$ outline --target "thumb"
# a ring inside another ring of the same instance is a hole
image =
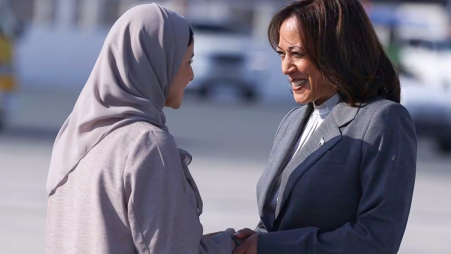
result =
[[[224,231],[224,232],[232,234],[235,234],[236,232],[233,228],[229,228]]]
[[[238,240],[242,240],[247,238],[257,233],[252,230],[247,228],[245,229],[239,230],[235,235],[235,236]]]

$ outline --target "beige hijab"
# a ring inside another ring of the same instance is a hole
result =
[[[47,182],[47,192],[49,196],[53,194],[66,176],[75,169],[82,158],[107,135],[116,129],[128,124],[139,121],[148,122],[162,129],[167,130],[163,110],[170,85],[180,66],[183,57],[188,47],[189,35],[189,25],[183,17],[172,11],[155,4],[145,4],[133,8],[126,12],[113,26],[108,35],[92,72],[80,95],[72,112],[61,128],[54,145]]]

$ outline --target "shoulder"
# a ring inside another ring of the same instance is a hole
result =
[[[308,107],[308,104],[306,104],[294,108],[287,113],[282,121],[289,120],[293,118],[297,118],[300,114],[301,115],[303,116]]]
[[[284,132],[293,120],[304,115],[305,110],[307,109],[307,105],[303,105],[295,108],[294,108],[287,113],[282,120],[279,125],[276,132],[275,137],[276,138],[280,132]]]
[[[131,146],[130,153],[131,157],[148,154],[158,151],[160,153],[164,151],[171,152],[177,152],[177,146],[175,140],[172,135],[168,132],[157,127],[151,124],[144,122],[137,122],[126,126],[124,126],[122,132],[126,133],[125,137],[128,143],[129,141]]]
[[[150,124],[145,123],[143,123],[147,125],[146,128],[141,129],[139,137],[138,136],[136,140],[138,147],[139,145],[143,146],[161,148],[170,148],[175,149],[177,148],[174,137],[168,132]]]
[[[384,99],[377,99],[361,107],[359,114],[361,114],[361,120],[366,121],[368,125],[366,132],[365,137],[368,138],[384,135],[388,133],[405,133],[412,137],[416,137],[415,128],[414,123],[407,109],[401,104]]]
[[[282,128],[287,125],[295,119],[297,119],[304,116],[308,106],[309,105],[305,104],[294,108],[287,113],[281,121],[278,129],[280,130]]]
[[[126,166],[126,172],[131,175],[140,175],[169,174],[173,174],[177,171],[166,169],[172,169],[176,167],[181,167],[180,155],[175,140],[171,134],[152,125],[147,126],[143,125],[136,128],[137,132],[130,150],[127,155]]]
[[[130,124],[121,128],[121,132],[127,136],[127,138],[134,141],[147,140],[159,143],[167,141],[174,141],[173,136],[168,132],[156,126],[146,122],[136,122],[131,124]]]
[[[386,99],[378,98],[362,105],[359,111],[359,114],[365,117],[373,122],[376,121],[380,124],[389,123],[393,121],[398,122],[396,121],[403,120],[412,122],[412,120],[409,113],[405,107],[399,103],[394,102]]]

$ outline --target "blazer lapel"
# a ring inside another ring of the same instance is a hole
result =
[[[350,107],[344,102],[342,102],[336,105],[331,113],[326,118],[319,128],[315,131],[303,147],[287,165],[283,172],[279,192],[279,201],[276,210],[276,219],[287,200],[293,188],[301,176],[317,161],[329,150],[333,148],[342,138],[341,132],[339,128],[344,125],[353,120],[359,109]]]
[[[278,179],[278,176],[285,166],[291,155],[291,153],[301,131],[302,127],[308,119],[312,111],[312,105],[311,104],[298,113],[299,117],[295,117],[293,121],[282,124],[290,126],[284,133],[278,133],[276,138],[280,138],[280,142],[275,141],[275,142],[267,168],[260,179],[257,186],[257,198],[260,216],[262,220],[266,227],[272,226],[272,222],[263,221],[268,216],[264,216],[264,208],[274,190],[276,184]]]

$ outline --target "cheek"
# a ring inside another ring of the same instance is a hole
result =
[[[323,78],[320,72],[310,63],[306,63],[302,66],[304,71],[303,73],[307,74],[309,77],[309,79],[312,90],[317,90],[324,82]]]
[[[187,76],[187,74],[188,72],[186,67],[181,67],[181,70],[180,68],[178,75],[179,73],[179,83],[183,83],[180,85],[182,85],[186,82],[188,74]]]
[[[297,70],[302,73],[310,76],[311,69],[311,65],[309,61],[305,59],[301,59],[297,61],[296,66]]]
[[[179,80],[177,81],[179,81],[177,85],[179,91],[181,92],[185,89],[188,84],[190,80],[189,68],[183,68],[180,73]]]
[[[316,72],[312,74],[312,78],[311,78],[313,85],[314,88],[313,89],[317,91],[322,91],[326,87],[326,83],[322,75],[319,71],[316,71]]]

